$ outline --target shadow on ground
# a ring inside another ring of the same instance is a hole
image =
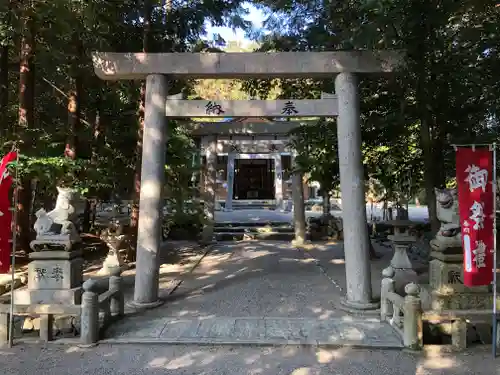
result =
[[[96,348],[90,349],[55,347],[43,348],[36,346],[28,346],[0,351],[0,364],[3,374],[17,374],[58,375],[67,374],[78,375],[82,374],[103,375],[107,374],[122,375],[188,374],[211,375],[255,374],[262,375],[318,375],[327,374],[358,375],[464,375],[468,374],[483,375],[500,374],[500,360],[492,360],[489,352],[479,351],[456,355],[440,352],[437,347],[429,348],[424,356],[396,351],[379,351],[357,350],[349,348],[332,349],[305,348],[294,346],[275,348],[226,347],[165,346],[126,345],[116,346],[101,345]]]

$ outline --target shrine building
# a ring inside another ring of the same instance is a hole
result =
[[[193,136],[200,149],[200,154],[204,155],[206,150],[215,135],[217,152],[215,197],[221,208],[230,209],[244,205],[256,205],[286,207],[288,202],[292,201],[292,165],[293,151],[289,144],[289,131],[305,122],[268,119],[263,117],[248,118],[227,118],[217,122],[191,122]],[[308,182],[304,177],[303,182],[304,200],[316,198],[318,194],[319,184],[314,182]],[[197,181],[201,189],[206,185],[206,157],[202,156],[200,162],[202,167],[200,177]]]

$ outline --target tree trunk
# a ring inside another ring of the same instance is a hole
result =
[[[99,109],[101,104],[97,104],[98,107],[96,111],[94,120],[93,129],[93,141],[91,151],[91,165],[96,166],[98,162],[98,158],[100,150],[100,147],[103,136],[101,124],[101,117]],[[98,98],[98,102],[101,100]]]
[[[95,105],[97,108],[95,114],[94,122],[93,127],[93,141],[91,147],[91,164],[93,167],[97,167],[100,148],[102,137],[101,118],[99,110],[100,106],[100,97]],[[97,204],[97,196],[92,197],[87,197],[85,207],[83,218],[82,229],[84,233],[89,233],[95,225],[96,214]]]
[[[329,191],[325,190],[327,189],[322,189],[323,207],[323,215],[329,215],[330,213],[330,206],[331,208],[330,201],[330,196]]]
[[[9,45],[9,39],[7,38],[1,46],[0,53],[0,122],[2,125],[0,131],[0,135],[7,135],[13,131],[12,127],[8,118],[9,92],[9,54],[10,50]],[[8,4],[6,18],[5,22],[7,27],[11,25],[13,6],[13,1],[10,0]]]
[[[436,185],[435,174],[435,160],[433,155],[431,133],[429,124],[426,118],[422,115],[421,122],[421,144],[424,160],[424,184],[426,195],[426,201],[428,209],[429,220],[430,220],[432,232],[436,234],[439,229],[440,224],[437,218],[437,213],[435,189]]]
[[[34,27],[32,15],[32,6],[31,2],[27,2],[24,7],[22,16],[23,34],[21,37],[20,50],[19,102],[19,114],[17,135],[22,144],[23,153],[29,154],[33,147],[33,141],[28,131],[34,128]],[[21,180],[16,192],[18,195],[18,232],[20,246],[24,251],[29,252],[32,235],[31,228],[31,193],[32,189],[30,176],[24,176]]]
[[[67,141],[64,153],[65,156],[73,160],[75,160],[77,156],[78,142],[79,134],[81,130],[81,97],[83,88],[82,83],[82,79],[80,66],[80,62],[83,57],[83,45],[78,31],[79,25],[72,35],[72,41],[74,49],[74,54],[71,59],[70,65],[73,89],[68,93],[68,130]]]
[[[436,175],[437,177],[434,155],[434,143],[432,130],[432,117],[430,107],[432,96],[429,90],[429,85],[431,81],[430,77],[432,65],[432,56],[428,49],[432,48],[429,41],[432,31],[432,26],[429,19],[429,11],[434,7],[428,0],[417,3],[422,15],[420,18],[420,26],[415,36],[415,42],[418,47],[413,51],[417,78],[415,95],[420,118],[420,133],[421,137],[420,141],[423,154],[424,164],[424,185],[426,193],[426,200],[431,227],[433,234],[438,232],[440,224],[437,218],[436,197],[434,189],[437,187]]]
[[[0,135],[6,135],[10,132],[10,128],[8,118],[8,108],[9,100],[8,96],[9,92],[8,78],[9,72],[9,47],[10,46],[6,45],[1,46],[0,67],[0,122],[2,126],[0,130]]]
[[[145,116],[145,105],[146,81],[141,81],[140,94],[138,106],[138,128],[135,155],[136,153],[135,164],[133,202],[131,213],[130,228],[132,235],[136,236],[138,227],[139,213],[139,205],[141,181],[141,172],[143,136]],[[143,32],[143,52],[150,52],[151,26],[152,6],[150,0],[143,0],[144,21]],[[136,246],[136,241],[132,241],[133,246]]]

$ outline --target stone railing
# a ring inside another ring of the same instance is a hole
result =
[[[101,332],[113,321],[120,318],[124,315],[124,299],[122,285],[122,281],[120,276],[109,276],[109,285],[103,293],[99,294],[98,291],[100,282],[106,279],[92,280],[87,280],[83,286],[84,291],[81,305],[52,304],[14,305],[14,315],[40,316],[40,327],[39,334],[42,341],[52,341],[54,338],[54,320],[55,316],[80,316],[80,344],[84,346],[92,346],[97,344]],[[0,344],[7,343],[9,338],[9,328],[11,307],[7,300],[0,302]]]
[[[380,307],[381,320],[389,322],[402,337],[404,346],[409,349],[418,350],[422,348],[422,307],[419,295],[419,286],[413,283],[405,285],[405,290],[406,296],[404,297],[396,293],[395,289],[394,270],[388,268],[383,271],[383,277],[381,288],[381,309]]]
[[[83,285],[84,292],[82,296],[81,313],[81,344],[88,346],[96,345],[99,339],[101,331],[105,330],[112,321],[119,319],[124,316],[124,299],[122,285],[122,280],[120,276],[109,276],[109,289],[99,295],[99,281],[91,279],[86,281]]]

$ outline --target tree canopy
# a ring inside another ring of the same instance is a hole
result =
[[[128,81],[113,82],[100,80],[94,75],[90,55],[93,50],[124,52],[168,52],[239,51],[245,48],[260,51],[321,51],[363,49],[401,49],[406,51],[406,67],[397,74],[360,77],[364,161],[367,177],[378,180],[390,196],[402,190],[415,194],[425,188],[431,217],[435,217],[433,188],[446,185],[454,175],[452,143],[480,143],[496,141],[498,136],[499,81],[500,7],[487,0],[420,0],[370,0],[341,2],[309,0],[262,0],[252,3],[266,14],[265,33],[259,33],[245,17],[249,9],[245,2],[219,0],[203,1],[145,0],[141,1],[77,0],[38,1],[32,0],[7,0],[0,3],[0,139],[5,152],[16,142],[22,153],[21,183],[18,190],[21,232],[29,234],[34,206],[50,202],[57,183],[78,186],[89,199],[108,199],[115,195],[137,201],[140,179],[145,83]],[[172,92],[183,92],[189,97],[237,99],[250,98],[319,98],[322,92],[334,92],[333,78],[328,80],[296,79],[185,81],[173,82]],[[338,184],[335,119],[329,119],[309,127],[301,127],[292,134],[301,167],[331,188]],[[192,156],[197,147],[181,122],[172,122],[169,130],[166,192],[181,202],[194,193],[188,189],[191,172],[197,168]],[[246,48],[238,41],[224,41],[220,35],[207,35],[208,24],[244,29],[254,42]]]

